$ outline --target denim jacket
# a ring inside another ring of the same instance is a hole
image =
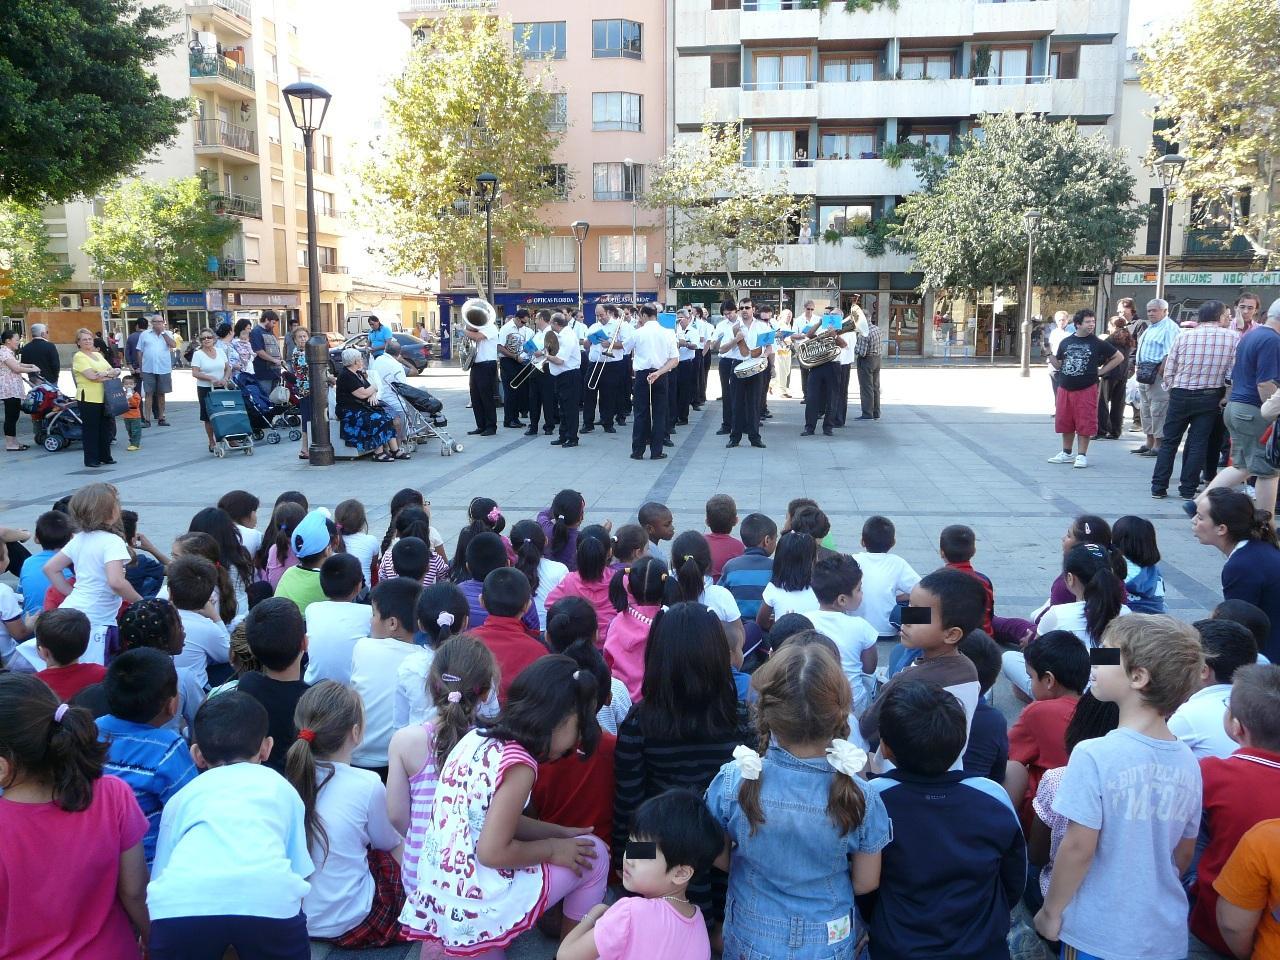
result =
[[[860,780],[854,779],[866,802],[863,822],[851,833],[841,834],[825,811],[831,779],[838,775],[824,758],[798,759],[774,743],[763,759],[760,800],[766,820],[751,837],[750,825],[737,800],[742,779],[736,763],[725,764],[706,792],[707,805],[737,846],[732,852],[724,930],[724,960],[851,960],[858,940],[849,854],[878,852],[892,840],[892,826],[882,800]]]

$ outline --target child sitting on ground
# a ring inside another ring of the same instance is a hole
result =
[[[28,617],[42,611],[44,598],[50,587],[48,578],[43,571],[43,565],[68,543],[74,531],[70,519],[66,513],[58,511],[48,511],[38,517],[35,528],[34,537],[41,550],[33,554],[24,561],[19,571],[11,571],[19,574],[19,582],[23,603],[23,614]],[[0,650],[0,660],[5,652]]]
[[[598,667],[609,680],[601,686],[597,719],[603,731],[615,736],[619,726],[631,709],[632,702],[625,683],[611,675],[600,651],[598,622],[593,608],[585,599],[570,596],[559,599],[549,610],[549,623],[545,638],[549,652],[570,656],[586,668],[596,671]],[[550,621],[551,610],[555,612],[554,622]],[[585,649],[589,646],[594,653],[594,657]]]
[[[500,679],[498,693],[499,704],[505,704],[508,691],[512,682],[527,666],[548,652],[536,633],[527,629],[520,619],[531,607],[530,585],[524,574],[512,567],[503,567],[492,572],[485,578],[481,601],[488,615],[484,623],[471,632],[493,652],[498,665]]]
[[[91,629],[88,617],[82,611],[66,608],[60,608],[40,615],[36,622],[36,651],[46,666],[37,674],[58,696],[61,701],[68,702],[82,689],[103,679],[107,668],[95,663],[80,663],[88,647]]]
[[[210,686],[209,666],[226,665],[229,661],[229,633],[219,617],[214,598],[217,572],[213,564],[199,556],[179,556],[169,567],[169,599],[177,610],[184,633],[184,644],[174,658],[176,666],[190,668],[203,687]],[[214,680],[220,682],[229,676],[231,668],[224,666]]]
[[[275,505],[266,531],[254,556],[255,566],[275,588],[286,570],[298,563],[292,547],[292,533],[308,512],[304,507],[290,500],[279,500]]]
[[[147,536],[138,530],[138,514],[131,510],[121,510],[121,520],[124,538],[128,547],[130,558],[125,567],[126,578],[143,599],[150,599],[157,596],[165,580],[169,558],[152,543]]]
[[[395,728],[396,696],[399,668],[406,659],[419,649],[414,643],[417,604],[421,588],[419,582],[402,578],[380,581],[371,594],[372,608],[371,635],[356,642],[352,655],[351,685],[361,697],[364,709],[364,738],[353,755],[353,764],[380,773],[385,779],[388,745]]]
[[[511,566],[506,542],[497,533],[485,532],[471,537],[466,547],[465,578],[457,584],[470,604],[470,625],[473,630],[482,626],[489,615],[481,601],[484,581],[493,571]],[[540,630],[536,611],[530,605],[520,617],[524,625],[535,636]]]
[[[296,735],[294,716],[297,705],[309,686],[302,678],[301,660],[309,645],[303,617],[292,600],[273,596],[254,607],[244,621],[246,639],[251,652],[260,665],[260,671],[244,673],[239,678],[237,689],[259,701],[267,711],[269,718],[268,732],[274,744],[264,764],[281,773],[284,772],[287,753]]]
[[[398,539],[390,552],[392,560],[392,571],[394,576],[422,582],[430,566],[431,551],[427,543],[418,537],[410,536]]]
[[[469,628],[469,606],[466,598],[454,583],[443,581],[423,589],[419,596],[415,611],[417,630],[414,635],[415,648],[400,663],[396,673],[396,683],[393,704],[393,729],[425,723],[434,716],[435,709],[427,682],[436,650],[449,639],[467,632]],[[488,703],[493,716],[498,712],[496,689],[491,691]]]
[[[862,603],[862,574],[857,562],[847,555],[834,554],[816,562],[811,585],[820,606],[818,610],[805,613],[813,628],[831,638],[840,651],[841,666],[851,687],[854,715],[861,716],[871,699],[871,682],[877,666],[876,636],[875,628],[852,612]]]
[[[323,511],[313,510],[304,517],[291,534],[290,543],[293,553],[298,557],[298,563],[284,572],[275,587],[274,596],[292,600],[304,615],[311,603],[325,600],[325,594],[320,583],[320,566],[333,552],[338,535],[336,525]]]
[[[547,594],[546,603],[548,608],[564,597],[577,596],[587,600],[596,611],[602,643],[611,623],[618,613],[610,598],[610,584],[613,577],[635,565],[644,554],[643,546],[646,542],[642,528],[632,524],[633,529],[640,531],[639,537],[629,537],[631,561],[622,565],[610,562],[614,545],[608,532],[601,525],[582,528],[577,541],[576,556],[576,569],[572,570]]]
[[[737,605],[744,624],[744,655],[748,673],[767,657],[767,650],[761,647],[767,633],[760,628],[756,620],[765,588],[770,581],[772,573],[772,555],[776,547],[778,533],[776,523],[764,514],[754,513],[744,518],[739,527],[739,535],[745,547],[742,555],[726,562],[719,579],[719,585],[729,590]]]
[[[277,957],[309,958],[310,947],[302,901],[309,889],[307,879],[316,869],[307,850],[304,803],[285,779],[262,764],[271,751],[267,712],[257,700],[238,689],[208,700],[196,716],[193,757],[203,772],[167,802],[162,815],[147,901],[151,922],[149,956],[155,960],[189,960],[192,956],[219,957],[231,946],[242,956],[258,956],[267,942]]]
[[[1246,628],[1231,620],[1197,620],[1193,625],[1200,637],[1205,661],[1192,694],[1170,717],[1168,723],[1171,732],[1189,746],[1198,759],[1209,757],[1227,758],[1236,750],[1236,744],[1225,729],[1223,718],[1231,693],[1232,677],[1242,666],[1257,663],[1257,648],[1255,640]]]
[[[1008,763],[1009,749],[1007,723],[1002,713],[986,700],[999,677],[1001,665],[999,648],[985,632],[979,629],[970,632],[958,645],[959,652],[973,663],[978,675],[980,694],[970,726],[969,738],[962,759],[963,770],[969,775],[984,777],[999,783],[1003,781]]]
[[[1119,518],[1112,528],[1113,545],[1122,555],[1126,565],[1125,586],[1127,594],[1127,606],[1136,613],[1165,614],[1165,584],[1158,565],[1160,560],[1155,527],[1148,519],[1127,515]]]
[[[638,523],[645,531],[648,543],[646,549],[647,554],[666,563],[670,562],[670,548],[663,546],[663,542],[670,542],[675,536],[673,513],[666,505],[651,501],[642,505],[638,512]]]
[[[741,555],[745,549],[744,543],[732,536],[733,528],[738,525],[737,508],[733,498],[724,494],[716,494],[707,501],[705,506],[706,526],[710,532],[705,536],[711,555],[710,576],[716,580],[720,577],[727,562]]]
[[[1275,892],[1280,885],[1280,818],[1258,823],[1244,835],[1213,885],[1218,894],[1217,925],[1233,956],[1264,960],[1280,954],[1280,920],[1277,916],[1280,901]]]
[[[612,533],[612,558],[608,566],[608,574],[606,580],[618,571],[633,564],[645,551],[648,541],[644,528],[637,524],[624,524]]]
[[[610,582],[609,596],[617,615],[608,627],[603,648],[605,660],[614,676],[623,681],[632,700],[638,701],[644,676],[646,649],[654,619],[665,603],[674,600],[679,588],[675,580],[671,579],[664,561],[646,555],[625,572],[616,573]]]
[[[760,606],[755,621],[762,630],[768,630],[776,618],[792,612],[808,613],[819,609],[819,602],[811,587],[816,554],[816,542],[812,536],[806,533],[791,531],[780,536],[773,558],[769,582],[763,589]]]
[[[547,598],[551,591],[563,581],[569,572],[567,565],[546,556],[546,534],[536,521],[524,520],[513,525],[511,537],[516,554],[515,568],[524,574],[531,587],[533,602],[541,630],[546,631],[547,607]]]
[[[149,823],[143,844],[148,867],[153,862],[162,809],[176,793],[196,776],[197,771],[186,742],[174,731],[165,727],[178,712],[177,675],[171,659],[160,651],[143,647],[127,651],[114,659],[107,672],[104,688],[109,714],[97,719],[99,737],[108,745],[105,771],[128,783]]]
[[[986,597],[983,630],[993,638],[994,588],[990,578],[974,569],[971,561],[976,553],[976,535],[972,528],[966,525],[956,524],[947,526],[941,531],[939,539],[939,551],[946,567],[959,570],[972,576],[983,585]]]
[[[854,556],[863,572],[863,603],[854,613],[866,619],[876,631],[879,639],[897,642],[900,632],[891,619],[899,603],[904,603],[921,578],[905,559],[890,552],[896,544],[896,530],[892,521],[882,516],[871,516],[864,523],[861,536],[862,551]],[[919,655],[910,653],[903,645],[896,645],[890,658],[889,675],[893,676]]]
[[[365,582],[360,560],[352,554],[341,553],[330,556],[321,564],[319,581],[326,599],[311,603],[304,613],[308,642],[308,662],[304,678],[309,684],[327,678],[342,683],[350,683],[351,655],[356,641],[370,633],[372,610],[368,604],[354,602],[364,587]]]
[[[1211,615],[1212,619],[1233,621],[1245,627],[1252,634],[1260,652],[1269,641],[1271,629],[1271,620],[1267,613],[1257,606],[1245,600],[1227,599],[1217,605]]]

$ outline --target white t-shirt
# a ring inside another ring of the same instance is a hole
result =
[[[263,537],[262,532],[255,529],[236,524],[237,530],[239,531],[242,543],[245,549],[251,556],[256,553],[262,541]]]
[[[192,370],[211,376],[218,380],[222,380],[227,367],[226,357],[220,352],[215,349],[215,357],[210,357],[201,349],[197,348],[193,353],[190,364]],[[196,379],[196,387],[212,388],[213,384],[205,380]]]
[[[393,382],[407,383],[406,370],[396,357],[383,353],[373,359],[369,368],[370,375],[376,381],[378,388],[378,400],[385,403],[398,403],[399,399],[392,387]]]
[[[352,655],[356,642],[370,633],[372,610],[370,605],[326,600],[310,603],[305,613],[309,658],[304,678],[311,685],[327,678],[348,685],[351,681]]]
[[[130,557],[125,541],[116,534],[103,531],[78,532],[61,550],[70,559],[74,569],[75,581],[72,591],[62,604],[65,608],[82,610],[94,628],[107,627],[115,624],[121,599],[112,589],[106,580],[106,564],[117,560],[127,565]],[[90,661],[87,656],[83,661],[103,663],[101,656]]]
[[[303,803],[295,788],[276,771],[256,763],[239,762],[206,770],[167,800],[162,813],[146,903],[152,920],[185,917],[225,915],[288,919],[299,914],[315,866],[307,850]]]
[[[1197,759],[1208,757],[1226,758],[1232,754],[1238,746],[1225,732],[1224,716],[1231,693],[1231,684],[1214,684],[1196,692],[1172,714],[1168,722],[1170,731],[1190,747]]]
[[[1086,621],[1085,610],[1086,605],[1084,601],[1075,602],[1051,606],[1040,620],[1037,629],[1037,635],[1043,635],[1053,630],[1063,630],[1073,633],[1087,646],[1092,646]],[[1127,606],[1122,605],[1118,615],[1122,616],[1132,613]]]
[[[367,857],[368,848],[390,852],[400,845],[402,838],[389,821],[386,806],[386,790],[376,773],[334,762],[332,775],[322,782],[317,794],[316,811],[327,838],[327,850],[317,841],[309,851],[317,868],[310,878],[311,889],[303,901],[309,937],[334,938],[346,933],[364,920],[373,904],[374,884]]]
[[[473,363],[497,362],[497,347],[499,328],[496,324],[490,323],[481,328],[477,331],[484,339],[474,343],[476,350]]]
[[[7,663],[12,656],[17,646],[16,642],[9,633],[5,624],[9,621],[21,618],[23,611],[23,605],[13,590],[7,584],[0,584],[0,664]]]
[[[174,656],[175,666],[188,667],[204,687],[208,686],[207,663],[228,663],[230,654],[229,648],[230,638],[224,625],[213,621],[197,611],[179,610],[179,617],[186,633],[183,651]]]
[[[876,646],[878,635],[874,628],[863,618],[838,611],[818,611],[804,613],[817,631],[832,640],[840,651],[841,667],[849,681],[854,700],[854,713],[860,715],[870,698],[863,682],[864,672],[861,661],[862,653]]]
[[[435,653],[430,648],[418,647],[399,664],[396,677],[393,712],[393,725],[396,730],[406,726],[423,724],[434,720],[436,716],[434,704],[426,692],[426,682]],[[496,684],[490,690],[487,699],[476,711],[479,716],[490,718],[497,716],[499,711]]]
[[[698,598],[698,602],[708,607],[723,623],[732,623],[741,619],[741,612],[729,589],[713,584],[709,578],[704,578],[704,593]]]
[[[364,739],[353,755],[353,761],[357,766],[377,768],[387,765],[387,747],[395,729],[393,712],[399,667],[407,657],[423,649],[411,643],[392,638],[375,638],[365,637],[356,641],[352,654],[350,685],[360,694],[364,706],[365,724]]]
[[[897,604],[897,595],[908,594],[922,579],[904,558],[891,553],[872,553],[863,551],[854,556],[862,571],[863,602],[854,613],[868,622],[877,632],[878,636],[894,636],[898,631],[889,623],[889,618]]]
[[[539,584],[533,598],[541,629],[545,632],[547,623],[546,599],[549,594],[568,574],[568,567],[564,564],[544,557],[539,562],[537,572]]]
[[[360,562],[363,575],[366,585],[370,582],[372,567],[380,545],[380,539],[366,532],[347,533],[343,532],[343,539],[347,553],[356,557]]]
[[[811,586],[798,591],[784,591],[771,582],[765,585],[761,600],[772,608],[775,621],[788,613],[799,613],[807,616],[812,611],[818,611],[820,604]]]

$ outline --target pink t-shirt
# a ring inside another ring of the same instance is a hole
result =
[[[658,956],[665,960],[709,960],[711,952],[705,921],[696,907],[692,918],[683,917],[672,904],[660,898],[624,897],[614,904],[596,921],[593,931],[595,943],[601,960],[646,960]]]
[[[604,657],[614,676],[626,685],[633,702],[640,701],[644,671],[645,650],[652,622],[661,607],[656,605],[629,605],[625,611],[615,617],[608,630],[604,646]]]
[[[128,784],[109,774],[95,782],[93,799],[86,811],[66,812],[52,803],[29,804],[0,800],[0,936],[0,957],[11,959],[92,957],[96,960],[137,960],[139,952],[130,921],[117,897],[120,855],[141,842],[149,824]]]
[[[598,635],[602,642],[613,619],[618,615],[609,598],[609,586],[611,575],[607,570],[604,580],[594,582],[584,581],[578,571],[571,571],[547,596],[545,604],[548,609],[559,599],[565,596],[578,596],[588,601],[596,611],[598,622]]]
[[[741,556],[744,552],[745,548],[741,541],[729,534],[708,533],[704,535],[711,554],[711,567],[709,573],[712,578],[718,580],[723,570],[724,565],[731,559]]]
[[[298,559],[290,547],[285,562],[281,564],[278,557],[276,548],[273,544],[269,549],[266,570],[266,578],[274,590],[278,585],[281,578],[286,570],[298,564]]]

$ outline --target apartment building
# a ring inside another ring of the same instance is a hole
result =
[[[565,132],[556,155],[555,180],[561,196],[541,212],[552,233],[495,251],[494,304],[504,316],[520,307],[537,308],[576,305],[578,298],[579,266],[578,241],[569,225],[582,220],[590,226],[582,244],[581,273],[585,307],[590,314],[595,304],[631,302],[634,290],[640,303],[659,299],[666,256],[662,218],[637,204],[650,167],[665,151],[667,47],[666,0],[412,0],[398,17],[411,30],[421,21],[461,11],[469,15],[501,15],[513,22],[512,56],[549,62],[560,91],[558,109],[550,125]],[[476,280],[467,270],[444,267],[440,279],[441,320],[447,319],[446,304],[456,307],[477,292]]]
[[[909,257],[893,253],[870,257],[850,233],[892,211],[899,199],[920,187],[902,144],[944,152],[984,114],[1010,110],[1076,120],[1087,133],[1104,129],[1115,143],[1129,4],[1126,0],[904,0],[849,14],[834,0],[821,9],[806,0],[674,0],[674,95],[671,110],[675,137],[693,135],[708,111],[714,120],[743,120],[750,130],[746,162],[764,179],[782,181],[795,194],[815,197],[813,207],[776,248],[778,265],[766,267],[743,256],[735,266],[736,291],[727,291],[725,274],[688,272],[677,250],[670,284],[680,302],[704,302],[735,292],[796,310],[806,299],[848,307],[855,294],[886,331],[890,356],[941,353],[941,320]],[[984,309],[981,296],[970,329],[971,346],[982,356],[992,347],[990,290]],[[1020,311],[1014,302],[995,317],[996,352],[1012,353]]]
[[[301,137],[292,124],[280,90],[290,83],[311,76],[304,64],[298,24],[305,8],[291,0],[169,0],[179,14],[183,39],[155,67],[164,94],[191,99],[194,112],[171,145],[161,149],[138,175],[159,180],[198,175],[213,194],[216,211],[239,218],[242,230],[219,256],[210,259],[208,282],[196,289],[173,291],[163,311],[185,338],[209,323],[241,316],[256,317],[263,308],[305,322],[308,315],[305,167]],[[332,138],[323,130],[314,137],[314,166],[318,229],[318,267],[321,271],[320,327],[339,330],[351,285],[342,256],[345,208]],[[60,297],[60,312],[84,311],[87,325],[97,328],[100,309],[98,283],[82,247],[100,200],[57,205],[44,211],[54,252],[73,268],[73,277]],[[118,302],[113,324],[118,327],[154,308],[116,278],[106,278],[106,298]]]

